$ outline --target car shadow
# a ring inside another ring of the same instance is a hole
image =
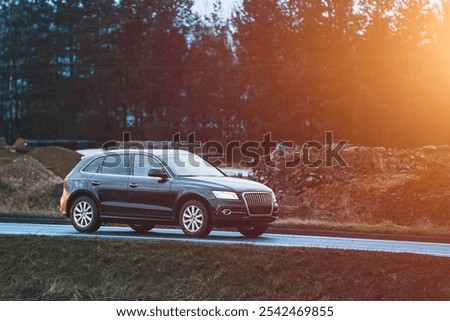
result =
[[[179,233],[180,230],[174,229],[167,232],[155,231],[151,230],[145,233],[138,233],[130,229],[129,231],[124,229],[120,231],[109,231],[105,229],[104,230],[100,229],[95,234],[99,235],[110,236],[116,236],[133,238],[140,239],[165,238],[177,240],[195,239],[200,240],[208,240],[227,241],[240,240],[238,241],[248,240],[249,242],[259,240],[268,240],[269,238],[263,235],[256,238],[247,238],[241,235],[235,234],[237,235],[220,235],[214,234],[215,230],[212,231],[210,235],[200,238],[196,238],[187,236],[182,233]],[[219,230],[215,232],[225,232]]]

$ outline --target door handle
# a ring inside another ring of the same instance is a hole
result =
[[[133,188],[139,187],[138,186],[138,184],[136,183],[130,183],[129,186]]]
[[[93,186],[97,186],[100,185],[100,182],[98,181],[94,181],[91,183]]]

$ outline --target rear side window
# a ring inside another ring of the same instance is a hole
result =
[[[84,172],[93,173],[97,173],[99,168],[105,157],[98,157],[90,162],[83,170]]]
[[[121,155],[117,154],[115,155],[109,155],[104,158],[101,168],[101,173],[105,174],[120,175],[127,175],[128,173],[129,166],[128,159],[128,155]]]

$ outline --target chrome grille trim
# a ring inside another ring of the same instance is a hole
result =
[[[272,194],[267,192],[246,192],[242,193],[243,199],[245,203],[247,210],[248,214],[254,216],[268,216],[272,215],[273,211],[273,203]]]

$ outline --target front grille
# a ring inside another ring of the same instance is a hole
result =
[[[251,192],[247,193],[243,193],[243,197],[246,204],[249,215],[271,215],[273,210],[273,202],[271,193],[261,192]]]

